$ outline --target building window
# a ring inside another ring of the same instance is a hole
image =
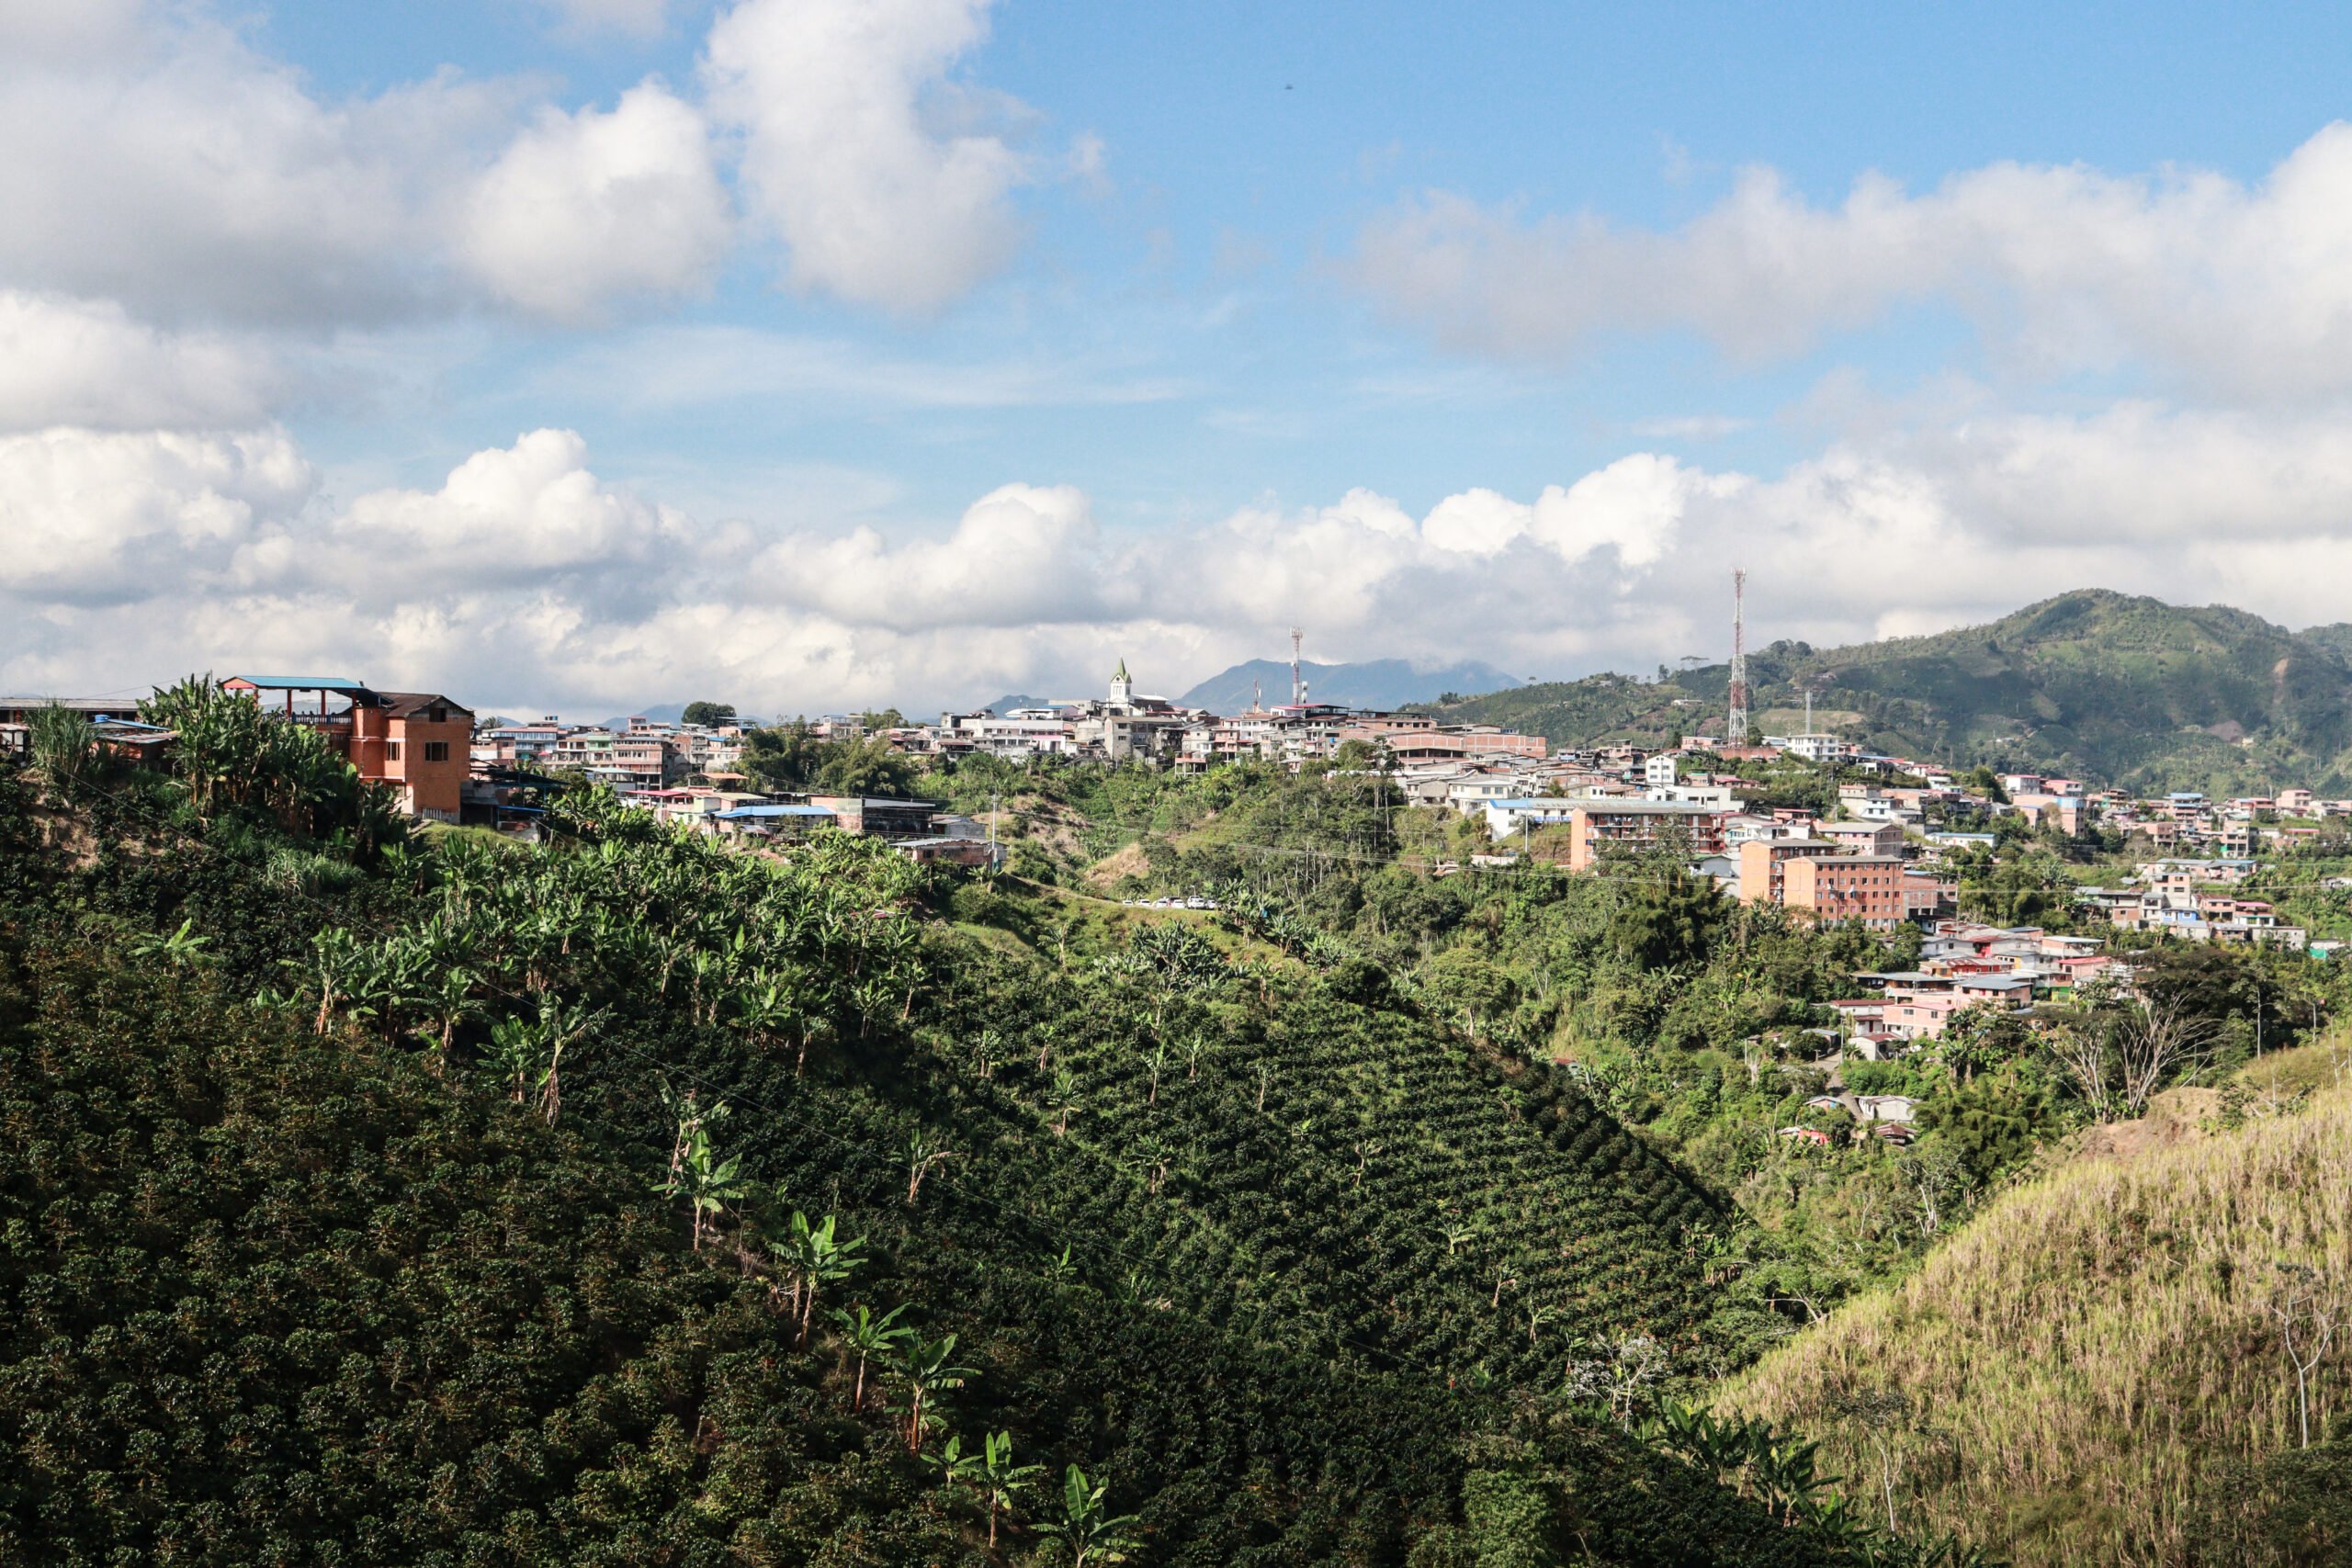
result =
[[[389,740],[386,744],[386,761],[401,761],[402,744],[400,740]]]
[[[427,740],[424,744],[424,760],[428,762],[447,762],[449,754],[447,742]]]
[[[440,706],[434,706],[428,710],[427,717],[429,722],[438,724],[446,722],[447,717],[447,708]]]

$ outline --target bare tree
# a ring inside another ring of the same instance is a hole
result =
[[[1966,1168],[1955,1154],[1937,1145],[1903,1156],[1896,1164],[1913,1190],[1919,1208],[1919,1222],[1923,1235],[1933,1236],[1939,1232],[1947,1204],[1957,1205],[1966,1202],[1973,1184]]]
[[[2311,1381],[2344,1321],[2346,1304],[2335,1280],[2318,1267],[2281,1261],[2275,1266],[2276,1277],[2266,1308],[2278,1323],[2281,1348],[2295,1371],[2301,1448],[2310,1448],[2309,1408]]]
[[[2203,1061],[2211,1053],[2215,1036],[2210,1021],[2185,1013],[2175,1000],[2143,998],[2083,1022],[2058,1025],[2045,1034],[2045,1043],[2058,1066],[2100,1121],[2143,1116],[2152,1097],[2186,1066]]]
[[[2136,1008],[2126,1013],[2116,1032],[2115,1042],[2120,1058],[2120,1093],[2127,1114],[2135,1119],[2144,1113],[2148,1100],[2180,1066],[2192,1062],[2200,1062],[2211,1053],[2214,1033],[2210,1021],[2186,1014],[2175,1000],[2142,998]]]
[[[2114,1098],[2110,1086],[2109,1066],[2109,1046],[2105,1032],[2096,1025],[2066,1022],[2054,1025],[2043,1036],[2045,1045],[2058,1067],[2093,1114],[2102,1122],[2113,1120]]]

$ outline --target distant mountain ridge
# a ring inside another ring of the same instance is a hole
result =
[[[2042,601],[1988,625],[1825,650],[1778,641],[1749,657],[1755,722],[1775,734],[1803,728],[1804,689],[1814,691],[1815,727],[1882,750],[1940,761],[2059,773],[2137,790],[2197,789],[2236,795],[2301,785],[2337,795],[2352,790],[2352,626],[2320,626],[2300,634],[2229,606],[2184,607],[2103,590],[2079,590]],[[1729,671],[1719,663],[1649,680],[1618,673],[1519,687],[1437,707],[1446,719],[1509,724],[1572,746],[1616,739],[1665,744],[1678,735],[1721,731]]]
[[[1493,665],[1473,660],[1420,670],[1403,659],[1389,659],[1332,664],[1302,662],[1311,701],[1337,703],[1351,706],[1382,709],[1433,701],[1445,694],[1496,691],[1517,683],[1517,678]],[[1255,660],[1236,665],[1198,683],[1176,700],[1182,705],[1203,707],[1224,715],[1248,709],[1257,691],[1269,705],[1289,701],[1290,666],[1284,661]]]

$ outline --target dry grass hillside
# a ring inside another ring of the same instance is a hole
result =
[[[1829,1466],[1908,1527],[1949,1528],[2020,1564],[2185,1562],[2216,1467],[2296,1447],[2301,1430],[2295,1376],[2270,1309],[2284,1262],[2317,1269],[2341,1295],[2352,1272],[2352,1095],[2313,1057],[2312,1094],[2299,1104],[2259,1094],[2206,1100],[2217,1115],[2245,1115],[2244,1124],[2122,1143],[2083,1154],[1999,1199],[1905,1284],[1850,1303],[1725,1386],[1717,1404],[1821,1435]],[[2352,1331],[2344,1332],[2312,1380],[2309,1416],[2313,1440],[2352,1404]]]

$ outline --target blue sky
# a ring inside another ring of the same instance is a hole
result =
[[[0,202],[40,216],[0,244],[0,513],[19,536],[0,573],[0,686],[99,690],[235,663],[343,664],[380,683],[440,684],[503,706],[614,707],[712,694],[763,710],[978,701],[1008,688],[1080,690],[1119,655],[1169,691],[1279,644],[1295,619],[1319,658],[1481,659],[1547,677],[1720,651],[1724,571],[1749,564],[1759,630],[1824,643],[1963,624],[2075,585],[2229,601],[2295,625],[2342,618],[2325,585],[2352,539],[2352,157],[2339,75],[2352,21],[2338,11],[1931,7],[1182,6],[926,0],[493,0],[211,8],[198,0],[96,0],[75,10],[0,2]]]

